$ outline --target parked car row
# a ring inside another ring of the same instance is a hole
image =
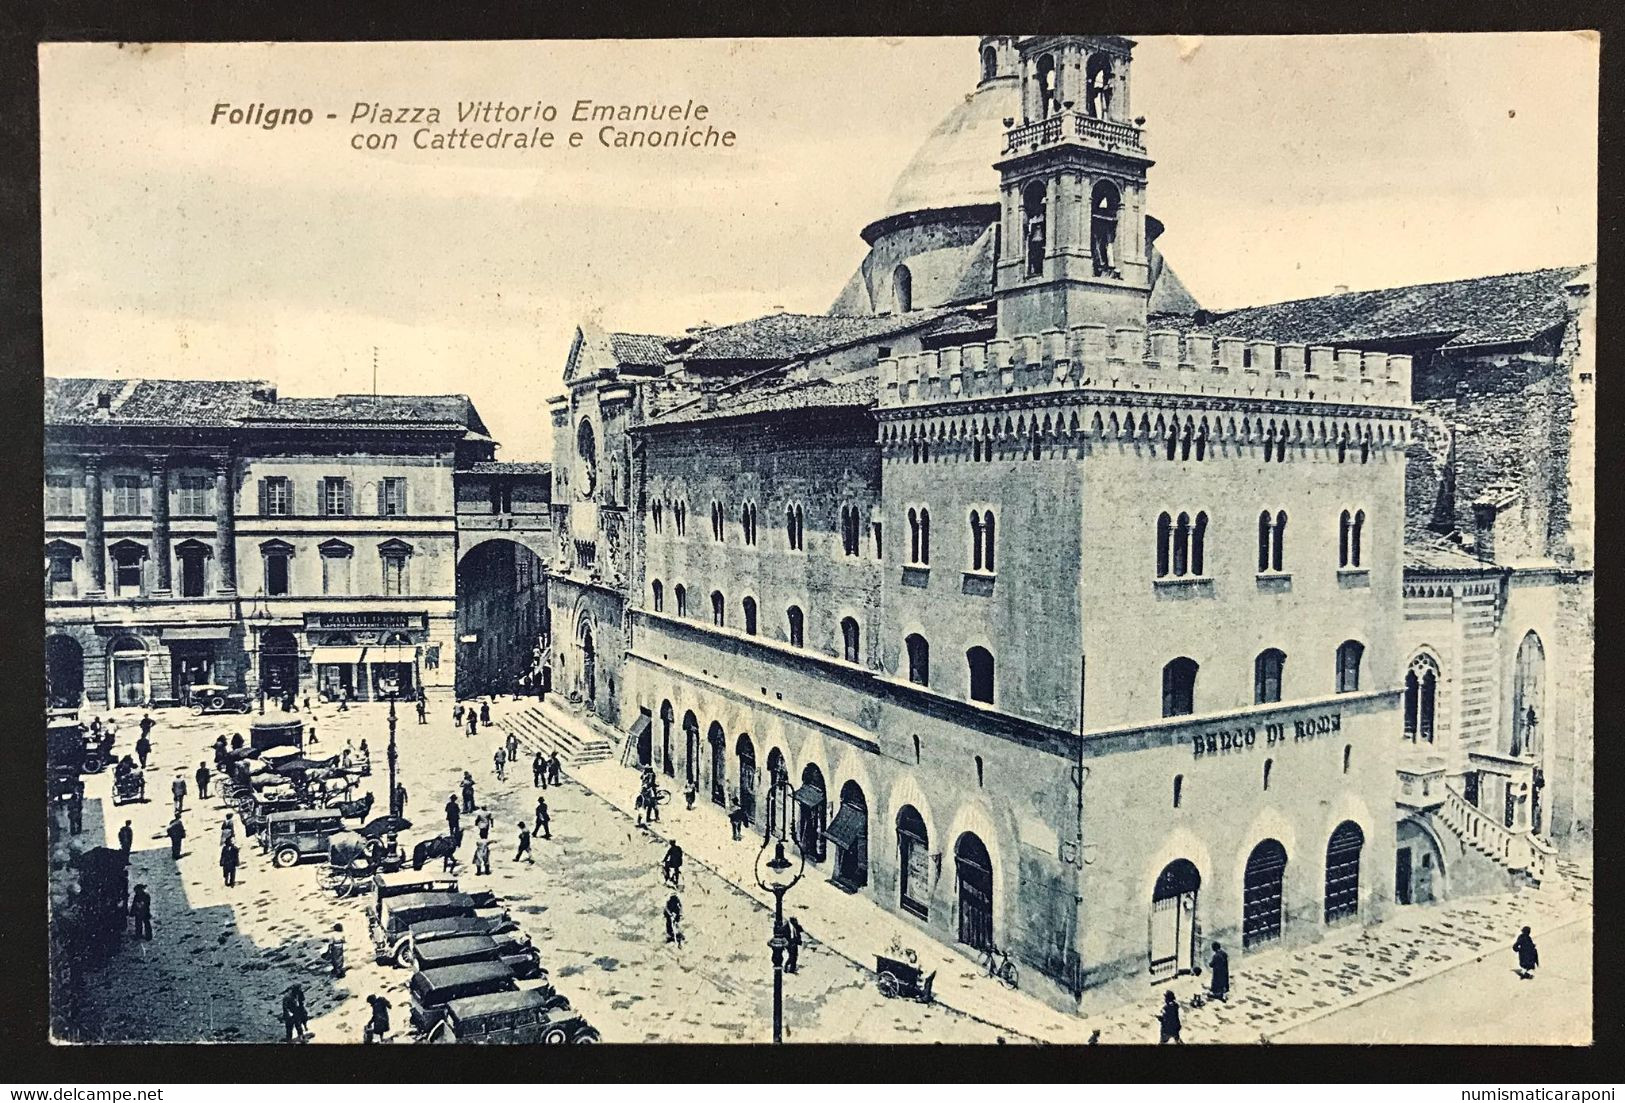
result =
[[[584,1044],[599,1042],[601,1037],[552,986],[538,952],[493,892],[482,890],[463,892],[455,877],[405,870],[374,875],[374,894],[368,908],[369,935],[377,961],[414,969],[408,985],[410,1025],[427,1040],[441,1042]]]

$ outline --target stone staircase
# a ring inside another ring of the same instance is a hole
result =
[[[579,730],[576,726],[557,723],[538,706],[529,706],[493,717],[494,724],[503,730],[512,732],[527,751],[549,754],[556,750],[564,763],[574,766],[606,760],[613,756],[613,746],[607,738]]]
[[[1476,808],[1458,791],[1447,785],[1443,806],[1429,819],[1444,826],[1457,841],[1464,856],[1471,853],[1487,860],[1508,876],[1510,887],[1538,888],[1542,883],[1558,876],[1556,852],[1550,844],[1527,830],[1513,831],[1491,816]]]

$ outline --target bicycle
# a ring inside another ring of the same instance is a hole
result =
[[[1018,988],[1018,971],[1015,963],[1007,953],[994,944],[990,944],[984,952],[983,962],[988,970],[988,975],[1000,981],[1006,988],[1013,989]]]

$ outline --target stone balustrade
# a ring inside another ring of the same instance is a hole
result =
[[[1453,788],[1447,785],[1445,801],[1439,813],[1448,826],[1465,841],[1474,845],[1510,870],[1522,870],[1538,881],[1542,881],[1553,871],[1556,854],[1553,847],[1527,830],[1514,830],[1474,806]]]
[[[1274,342],[1162,329],[1119,328],[1114,331],[1101,323],[1077,326],[882,359],[879,364],[879,406],[883,408],[1080,389],[1279,400],[1393,408],[1410,406],[1412,358],[1362,350]]]

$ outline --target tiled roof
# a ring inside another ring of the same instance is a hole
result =
[[[655,367],[664,364],[671,354],[665,345],[669,338],[657,335],[613,332],[609,336],[615,359],[620,365]]]
[[[550,473],[552,464],[545,462],[480,461],[471,465],[465,470],[470,473],[477,474],[504,475],[544,475]]]
[[[1180,328],[1197,329],[1218,335],[1297,343],[1342,345],[1438,337],[1441,347],[1509,343],[1531,339],[1566,321],[1568,307],[1564,287],[1586,268],[1577,266],[1385,289],[1344,293],[1240,309],[1221,315],[1204,325],[1187,316],[1162,318]]]
[[[1405,567],[1407,571],[1429,572],[1442,571],[1492,571],[1496,569],[1495,564],[1481,560],[1459,545],[1434,535],[1428,535],[1407,540],[1404,551]]]
[[[786,361],[916,328],[941,317],[946,310],[928,310],[896,315],[868,316],[843,316],[779,313],[714,328],[695,335],[695,342],[683,354],[685,359],[703,361],[730,361],[741,360]]]
[[[44,413],[46,425],[143,425],[188,427],[311,423],[403,427],[412,426],[443,427],[454,426],[482,434],[487,430],[467,396],[341,395],[329,398],[276,397],[271,385],[257,381],[46,378]],[[102,412],[97,397],[103,393],[110,395],[109,410]]]
[[[865,408],[873,405],[878,391],[874,372],[863,372],[837,381],[824,379],[789,381],[776,373],[772,378],[734,386],[715,393],[715,409],[706,409],[704,398],[697,399],[655,420],[653,424],[666,425],[824,408]]]

